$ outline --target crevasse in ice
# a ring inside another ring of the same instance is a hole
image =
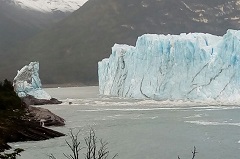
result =
[[[159,100],[200,100],[207,99],[225,101],[225,100],[234,101],[240,99],[240,31],[232,30],[228,30],[224,36],[217,36],[209,34],[199,33],[194,33],[175,35],[165,35],[145,34],[138,38],[135,47],[126,45],[121,45],[115,44],[112,49],[112,53],[109,58],[101,60],[98,64],[99,88],[100,94],[124,97],[139,98],[147,98]]]
[[[39,77],[39,63],[37,62],[31,62],[30,64],[25,66],[19,71],[18,72],[13,82],[14,88],[19,97],[24,97],[28,95],[31,95],[38,99],[47,99],[47,100],[51,99],[51,96],[46,92],[42,89],[42,86],[41,81]]]

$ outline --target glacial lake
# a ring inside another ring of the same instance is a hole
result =
[[[94,129],[97,137],[107,140],[110,153],[110,156],[118,153],[117,159],[177,159],[178,155],[182,159],[190,159],[192,155],[191,152],[195,146],[197,150],[196,159],[240,159],[240,106],[234,105],[229,106],[213,105],[193,104],[189,102],[182,102],[143,100],[123,99],[119,98],[99,96],[98,91],[98,87],[68,87],[66,88],[46,88],[45,90],[54,97],[63,101],[63,104],[57,105],[48,105],[42,106],[62,117],[66,120],[66,126],[60,127],[52,127],[50,128],[67,134],[71,128],[75,131],[81,130],[79,137],[84,147],[83,137],[87,136],[90,128]],[[64,159],[63,153],[68,154],[70,151],[64,140],[69,140],[68,136],[56,138],[45,141],[31,142],[20,142],[10,144],[15,148],[19,147],[26,150],[19,159],[49,159],[48,155],[52,154],[58,159]]]

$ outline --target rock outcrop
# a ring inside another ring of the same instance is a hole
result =
[[[30,106],[29,104],[33,100],[28,100],[28,102],[24,103],[24,99],[19,98],[15,91],[11,82],[7,80],[2,81],[4,82],[0,82],[0,152],[12,148],[6,143],[10,142],[27,141],[35,141],[49,139],[55,137],[63,136],[65,134],[46,128],[46,126],[60,126],[64,125],[64,119],[54,114],[46,109]]]
[[[65,134],[43,127],[36,122],[24,120],[6,120],[0,122],[0,152],[4,151],[4,150],[12,148],[6,143],[10,142],[29,141],[37,141],[44,140],[56,137],[64,136]]]
[[[55,98],[52,98],[48,100],[46,99],[37,99],[34,97],[30,95],[29,95],[25,97],[22,97],[23,102],[27,104],[28,105],[39,105],[54,104],[60,104],[63,103]]]
[[[47,109],[42,108],[38,107],[28,106],[28,110],[30,119],[35,121],[39,122],[40,125],[45,126],[64,126],[65,124],[65,120],[62,118],[56,115]]]

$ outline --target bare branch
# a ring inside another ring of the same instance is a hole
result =
[[[192,152],[192,159],[194,159],[197,152],[198,153],[197,151],[196,153],[196,147],[194,145],[194,150]]]
[[[53,154],[49,154],[51,155],[48,155],[49,159],[56,159],[56,158]]]
[[[196,151],[196,147],[194,145],[194,148],[192,152],[192,159],[195,159],[196,153],[199,153]],[[179,159],[180,159],[179,155],[178,158]]]
[[[80,130],[74,135],[74,134],[71,128],[70,130],[69,137],[71,138],[70,142],[66,140],[65,140],[67,145],[70,149],[71,150],[71,154],[70,155],[63,153],[64,156],[68,159],[79,159],[79,153],[83,148],[86,149],[85,158],[86,159],[108,159],[109,155],[108,146],[107,148],[108,142],[104,141],[101,139],[98,140],[98,139],[95,134],[95,131],[91,128],[89,132],[89,136],[84,138],[85,143],[86,147],[83,147],[82,148],[81,143],[78,139],[78,137]],[[56,159],[51,153],[50,159]],[[113,159],[119,155],[117,154],[116,154],[111,158]]]

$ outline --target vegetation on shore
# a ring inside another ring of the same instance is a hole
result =
[[[16,119],[20,119],[24,118],[25,114],[25,106],[15,92],[11,82],[5,79],[4,81],[0,83],[0,118],[2,123],[2,120],[12,119],[12,118]]]
[[[65,135],[47,128],[41,126],[38,121],[31,120],[27,107],[29,107],[21,100],[23,99],[19,98],[15,92],[11,82],[7,80],[4,80],[4,81],[0,83],[0,152],[2,152],[7,149],[8,149],[12,148],[6,143],[10,142],[25,141],[35,141],[49,139],[55,137],[59,137]]]
[[[0,158],[3,159],[16,159],[17,156],[21,156],[20,153],[24,151],[23,149],[19,148],[15,149],[14,150],[12,153],[8,153],[0,154]]]
[[[8,135],[12,128],[14,122],[19,121],[17,120],[22,120],[24,117],[25,112],[23,103],[22,103],[20,98],[15,93],[12,85],[11,82],[5,79],[3,82],[0,82],[0,152],[5,151],[3,150],[11,148],[6,143],[9,139]]]

